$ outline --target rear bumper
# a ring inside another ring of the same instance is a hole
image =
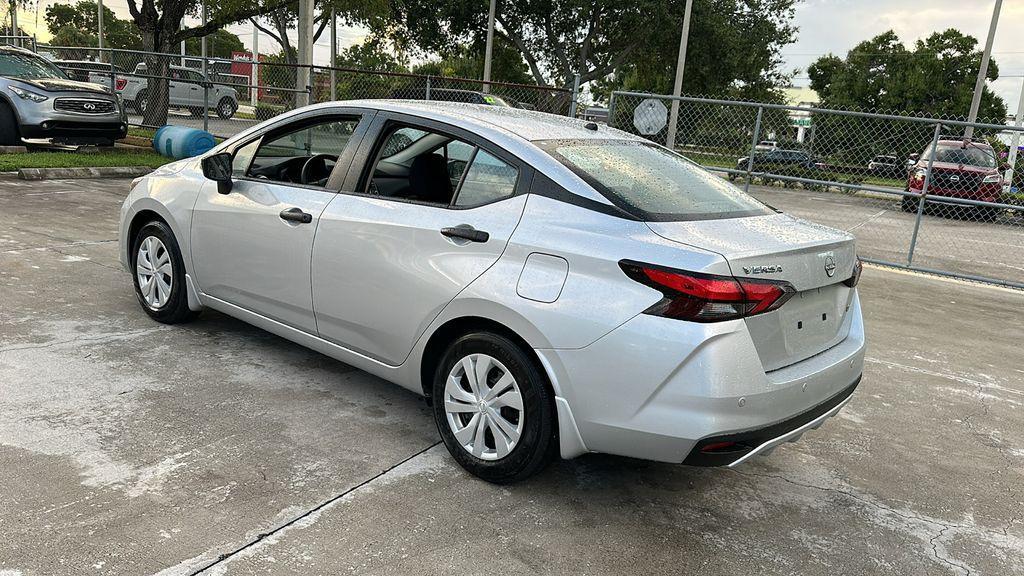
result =
[[[860,376],[851,385],[831,398],[807,411],[781,422],[758,429],[743,432],[710,437],[700,440],[694,447],[683,463],[694,466],[735,466],[757,455],[769,453],[780,444],[797,441],[804,432],[818,428],[824,421],[838,413],[843,406],[850,400],[854,391],[861,381]]]
[[[862,375],[865,341],[859,298],[854,294],[842,328],[847,337],[832,347],[793,365],[766,372],[744,321],[698,324],[640,314],[586,348],[571,350],[537,349],[559,395],[568,404],[585,450],[667,462],[707,465],[730,465],[752,452],[762,453],[808,428],[815,427],[843,404]],[[695,449],[717,438],[733,436],[748,441],[741,452],[715,462],[697,462],[690,458]]]

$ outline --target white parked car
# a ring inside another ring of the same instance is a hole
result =
[[[594,123],[511,108],[442,102],[370,100],[326,103],[292,111],[237,135],[200,158],[178,161],[134,182],[121,211],[121,255],[144,311],[161,323],[183,322],[205,307],[227,313],[428,397],[441,437],[455,460],[472,473],[492,482],[513,482],[537,472],[553,457],[599,452],[694,465],[736,465],[818,426],[847,402],[861,378],[865,340],[857,289],[860,267],[851,235],[779,213],[686,159],[660,146]]]
[[[234,88],[209,82],[201,72],[185,67],[171,65],[168,90],[169,106],[190,111],[194,117],[202,117],[207,109],[211,109],[222,119],[231,119],[238,108],[238,93]],[[116,88],[129,108],[134,109],[136,113],[143,115],[149,104],[150,98],[150,78],[144,65],[140,64],[133,74],[116,77]]]

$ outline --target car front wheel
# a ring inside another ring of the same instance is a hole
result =
[[[552,459],[557,449],[554,402],[546,377],[521,347],[504,336],[485,332],[467,334],[455,341],[444,354],[435,375],[432,391],[434,417],[441,437],[452,456],[462,467],[479,478],[495,483],[509,483],[522,480],[542,470]]]
[[[194,314],[188,306],[184,267],[180,249],[169,226],[165,222],[155,221],[144,225],[136,236],[132,245],[131,260],[135,291],[140,304],[149,316],[161,323],[172,324],[183,322],[192,318]]]

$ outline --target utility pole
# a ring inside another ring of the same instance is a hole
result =
[[[1021,132],[1015,130],[1012,134],[1010,147],[1007,160],[1008,168],[1005,175],[1006,189],[1012,188],[1013,182],[1015,163],[1017,158]],[[1022,81],[1021,92],[1014,124],[1015,128],[1020,128],[1024,122],[1024,81]]]
[[[10,8],[11,16],[11,33],[12,39],[15,45],[21,45],[21,39],[16,37],[20,36],[19,32],[19,28],[17,20],[17,0],[11,0]]]
[[[313,0],[299,0],[298,25],[298,65],[296,77],[296,89],[300,91],[297,95],[297,102],[299,106],[309,105],[309,97],[308,88],[311,84],[311,69],[313,53],[313,34],[314,4]]]
[[[684,71],[690,26],[693,0],[687,0],[685,7],[679,51],[673,91],[673,95],[677,98],[681,95],[681,90]],[[671,103],[669,119],[666,138],[666,146],[671,149],[675,149],[678,118],[680,101],[674,98]]]
[[[483,87],[483,92],[488,93],[490,89],[492,58],[494,29],[496,9],[496,0],[490,0],[487,32],[486,39],[485,55],[483,77],[484,82]]]
[[[182,40],[180,43],[180,65],[185,67],[186,45],[186,41]],[[183,18],[179,26],[179,30],[184,30],[185,28],[184,20]]]
[[[100,59],[102,62],[102,51],[104,47],[104,13],[103,0],[97,0],[98,10],[97,18],[98,30],[98,46],[100,53]]]
[[[258,69],[259,61],[259,30],[254,21],[253,28],[252,59],[251,70],[251,78],[250,83],[252,87],[250,90],[250,102],[254,109],[258,106],[259,79],[259,73]]]
[[[986,42],[972,100],[968,118],[968,122],[973,123],[977,121],[977,117],[979,110],[981,97],[984,90],[993,43],[1001,8],[1002,0],[995,0],[995,4]],[[970,140],[973,136],[974,126],[966,126],[964,134],[964,140]]]
[[[333,7],[331,10],[330,57],[330,97],[331,101],[336,101],[336,73],[334,69],[336,65],[337,45],[337,19],[336,11]]]

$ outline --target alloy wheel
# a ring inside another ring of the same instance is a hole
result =
[[[139,288],[147,306],[152,310],[156,310],[164,306],[170,298],[173,282],[173,270],[170,255],[165,246],[160,239],[154,236],[148,236],[140,244],[136,259],[136,269]]]
[[[471,354],[458,361],[450,372],[446,382],[443,401],[448,424],[459,445],[470,454],[484,460],[498,460],[508,455],[519,442],[524,428],[524,411],[522,395],[518,384],[510,372],[500,361],[486,354]]]

